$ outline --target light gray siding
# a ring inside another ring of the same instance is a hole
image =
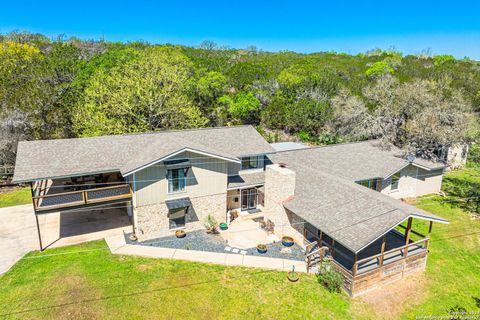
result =
[[[440,169],[428,171],[417,167],[413,165],[409,165],[400,171],[401,175],[399,183],[398,189],[394,190],[391,189],[391,180],[389,179],[384,180],[382,184],[382,188],[381,192],[397,199],[421,196],[427,194],[436,193],[440,191],[443,174],[443,169]]]
[[[169,159],[190,159],[192,166],[188,171],[185,191],[182,192],[168,193],[168,183],[166,177],[167,173],[163,162],[144,169],[135,173],[135,183],[136,203],[137,207],[161,203],[168,199],[183,197],[183,196],[193,198],[218,194],[226,193],[227,183],[228,163],[227,161],[198,154],[191,152],[184,152]]]
[[[437,193],[440,191],[442,182],[443,174],[443,169],[428,171],[419,168],[418,173],[418,177],[416,191],[416,196],[420,196],[428,194]]]

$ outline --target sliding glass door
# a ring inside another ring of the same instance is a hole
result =
[[[254,209],[257,207],[257,190],[256,188],[252,188],[250,189],[243,189],[241,192],[241,210],[245,210]]]

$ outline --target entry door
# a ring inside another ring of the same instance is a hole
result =
[[[250,189],[246,189],[242,190],[241,195],[241,210],[244,210],[255,209],[257,205],[257,190],[256,188],[252,188]]]

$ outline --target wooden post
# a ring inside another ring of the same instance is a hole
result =
[[[39,222],[36,210],[37,208],[36,203],[34,198],[35,194],[33,190],[33,184],[31,181],[30,185],[31,191],[32,201],[34,212],[35,217],[36,221],[37,231],[39,241],[39,245],[40,251],[43,251],[43,247],[42,242],[40,229]]]
[[[432,229],[433,225],[433,221],[430,221],[429,228],[427,236],[427,240],[426,240],[424,248],[427,249],[428,249],[429,242],[430,240],[430,236]]]
[[[320,236],[318,241],[320,248],[322,245],[323,231],[320,231]]]
[[[43,248],[41,235],[40,230],[39,222],[38,217],[36,213],[34,213],[36,220],[37,230],[39,241],[39,245],[40,251],[41,251],[45,250]]]
[[[332,248],[331,253],[332,259],[334,256],[334,247],[335,241],[336,240],[332,239]]]
[[[354,262],[352,272],[352,274],[353,278],[356,274],[358,270],[358,262],[357,264],[358,257],[357,253],[355,253],[354,258]]]
[[[407,257],[408,253],[408,247],[410,239],[411,228],[412,224],[412,219],[411,216],[408,220],[407,227],[405,233],[405,242],[404,257]]]
[[[382,267],[384,262],[384,254],[386,242],[386,237],[387,235],[385,234],[382,239],[381,249],[381,253],[379,266]]]

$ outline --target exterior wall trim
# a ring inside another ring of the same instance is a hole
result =
[[[165,160],[170,158],[183,152],[190,152],[212,157],[212,158],[216,158],[230,162],[239,163],[241,163],[241,161],[232,158],[228,158],[210,153],[190,148],[182,148],[168,155],[149,163],[137,168],[125,173],[123,176],[125,177],[158,163]]]

